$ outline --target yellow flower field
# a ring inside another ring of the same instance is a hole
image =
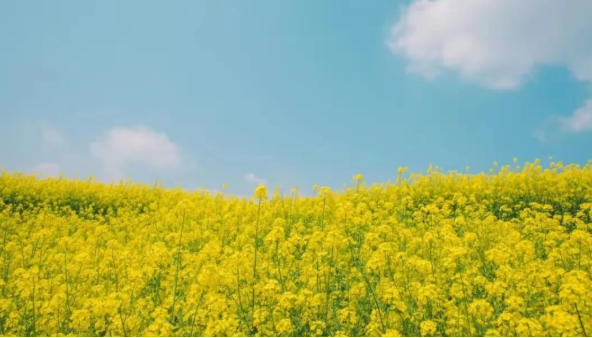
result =
[[[442,173],[435,168],[426,175],[408,175],[403,167],[396,182],[367,186],[357,174],[351,187],[337,194],[326,187],[316,188],[315,197],[299,197],[296,190],[283,195],[258,186],[252,199],[128,184],[113,185],[60,178],[38,179],[32,176],[4,173],[0,177],[0,336],[394,336],[584,336],[592,333],[592,162],[583,167],[551,162],[547,169],[537,161],[523,166],[495,166],[489,174]]]

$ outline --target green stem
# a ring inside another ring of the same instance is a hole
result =
[[[33,275],[33,285],[32,296],[33,314],[33,334],[35,338],[37,336],[36,327],[36,313],[35,294],[36,285],[35,281],[35,277]]]
[[[174,323],[175,319],[175,307],[177,298],[178,278],[181,262],[181,254],[182,238],[185,222],[185,220],[186,214],[184,210],[183,214],[182,223],[179,240],[178,247],[177,257],[176,268],[174,283],[173,296],[173,300],[171,312],[171,323]]]
[[[588,336],[586,332],[584,324],[580,314],[579,310],[577,306],[577,304],[574,304],[578,318],[583,334],[584,337],[588,337]]]
[[[259,199],[257,216],[255,233],[254,244],[254,255],[253,276],[252,297],[252,316],[254,319],[255,303],[255,286],[257,275],[256,264],[257,266],[257,252],[258,242],[257,244],[258,236],[258,231],[260,219],[261,203],[261,199]]]

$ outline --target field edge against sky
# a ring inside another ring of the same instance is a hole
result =
[[[91,174],[104,181],[128,177],[145,182],[163,181],[169,186],[221,188],[224,182],[234,194],[249,194],[257,184],[263,183],[288,189],[299,185],[306,194],[314,183],[339,188],[359,171],[372,183],[396,178],[398,166],[407,166],[415,172],[424,170],[432,163],[446,169],[481,171],[489,169],[494,161],[510,164],[515,156],[524,162],[551,156],[566,163],[585,163],[591,157],[592,123],[592,0],[512,0],[320,1],[201,1],[181,0],[165,3],[158,1],[59,1],[8,0],[0,2],[0,166],[5,170],[85,177]]]

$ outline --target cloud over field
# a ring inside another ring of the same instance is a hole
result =
[[[592,40],[589,35],[592,30],[592,1],[588,0],[432,0],[416,0],[404,9],[398,21],[392,28],[387,42],[393,52],[407,59],[409,70],[430,78],[436,77],[443,72],[450,71],[457,73],[462,79],[495,90],[505,91],[518,89],[525,84],[539,66],[562,66],[567,68],[575,78],[592,85]],[[589,101],[569,117],[561,120],[565,129],[574,132],[592,130],[592,105]]]
[[[42,177],[57,177],[61,173],[61,169],[59,165],[59,164],[51,162],[44,162],[29,168],[28,172],[40,175]]]
[[[47,124],[42,124],[37,129],[41,145],[43,161],[28,166],[27,172],[36,173],[42,176],[58,176],[59,174],[85,176],[91,174],[104,182],[129,178],[132,173],[134,177],[142,175],[149,178],[169,176],[176,173],[192,171],[195,165],[190,156],[183,152],[180,146],[169,138],[165,132],[159,131],[143,126],[128,127],[124,126],[116,126],[108,129],[86,142],[76,143],[71,143],[63,132],[56,128]]]
[[[245,175],[245,181],[248,183],[256,185],[263,184],[267,184],[268,182],[266,179],[258,177],[258,176],[253,173],[249,173]]]
[[[155,131],[149,128],[143,127],[135,127],[131,128],[123,127],[114,127],[102,135],[100,139],[89,144],[89,151],[90,155],[99,161],[105,174],[110,177],[117,178],[122,177],[127,167],[131,165],[140,165],[151,169],[162,170],[179,168],[183,163],[180,150],[177,144],[172,142],[165,133]]]
[[[67,143],[67,139],[63,133],[49,125],[44,124],[40,126],[40,132],[42,141],[44,146],[51,148],[58,148],[63,146]]]

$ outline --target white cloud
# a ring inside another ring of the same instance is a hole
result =
[[[45,123],[39,125],[37,130],[40,135],[43,147],[47,150],[55,151],[67,146],[68,142],[66,136],[62,132],[50,125]]]
[[[584,105],[574,112],[572,116],[560,120],[564,128],[573,132],[578,133],[592,130],[592,99],[586,101]]]
[[[531,134],[534,138],[541,142],[545,143],[547,140],[547,136],[546,131],[540,128],[536,128],[538,129],[533,130]]]
[[[47,162],[45,163],[41,163],[30,169],[29,171],[34,174],[38,174],[43,177],[54,177],[58,176],[61,172],[61,170],[59,164],[51,162]]]
[[[431,78],[445,71],[456,71],[463,79],[497,90],[513,90],[522,86],[539,66],[562,66],[567,68],[575,78],[592,84],[592,40],[589,35],[592,30],[592,1],[586,0],[416,0],[404,9],[399,21],[393,26],[387,43],[392,51],[409,59],[409,69]],[[585,127],[587,119],[586,107],[580,115],[571,117],[571,131],[589,130]]]
[[[105,174],[112,179],[123,178],[126,168],[132,165],[138,165],[150,169],[160,170],[175,169],[179,168],[182,164],[182,159],[181,152],[177,144],[172,142],[165,133],[157,132],[149,128],[143,127],[128,128],[126,127],[114,127],[103,134],[99,140],[90,143],[89,148],[90,155],[94,158],[99,161]]]
[[[161,130],[157,130],[146,127],[120,126],[113,126],[100,130],[98,134],[74,132],[71,133],[47,121],[34,120],[12,125],[10,129],[19,131],[9,135],[0,131],[0,139],[6,147],[0,149],[0,161],[6,170],[14,170],[46,177],[63,175],[70,178],[87,178],[91,175],[97,180],[107,183],[121,179],[151,184],[157,181],[163,186],[172,187],[202,181],[203,177],[198,175],[199,167],[194,156],[170,138]]]
[[[248,183],[257,185],[262,184],[266,184],[268,183],[266,179],[257,177],[254,173],[248,173],[245,177],[245,181]]]
[[[478,0],[417,0],[405,9],[399,22],[394,26],[388,43],[392,50],[409,58],[411,68],[425,74],[435,75],[444,69],[457,71],[465,78],[495,89],[516,89],[537,66],[560,65],[568,67],[577,78],[584,81],[592,81],[592,41],[589,34],[592,30],[592,0]]]

